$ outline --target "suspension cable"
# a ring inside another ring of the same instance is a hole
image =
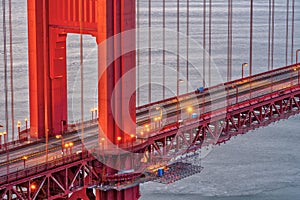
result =
[[[209,0],[209,86],[211,86],[211,70],[212,58],[212,54],[211,56],[212,52],[212,0]]]
[[[294,38],[295,26],[295,22],[294,24],[295,20],[295,0],[292,0],[292,23],[291,38],[291,64],[293,63],[294,55]]]
[[[271,16],[272,18],[271,13],[272,8],[271,5],[271,0],[269,0],[269,11],[268,26],[268,70],[270,70],[270,66],[271,60],[270,62],[271,57],[270,52],[271,54],[270,50],[271,52]]]
[[[252,74],[252,70],[253,54],[253,0],[251,0],[250,5],[250,51],[249,66],[249,71],[251,77]]]
[[[7,53],[6,34],[6,11],[5,7],[6,7],[5,1],[7,0],[2,0],[2,4],[3,20],[3,39],[4,61],[4,82],[5,100],[5,110],[6,132],[7,134],[5,135],[4,136],[4,141],[7,143],[8,141],[8,92],[7,73]],[[6,158],[8,162],[9,160],[9,152],[7,144],[6,146],[5,145],[6,153]],[[9,174],[9,165],[7,165],[7,174]]]
[[[289,39],[289,0],[287,0],[286,9],[286,67],[288,64],[288,53],[289,43],[288,45]]]
[[[149,83],[148,88],[148,103],[151,103],[151,97],[152,93],[151,92],[152,88],[151,79],[152,65],[151,67],[152,62],[152,58],[151,56],[152,54],[151,49],[152,51],[151,44],[151,36],[152,38],[151,31],[151,0],[148,0],[148,46],[149,44],[148,53],[148,79]]]
[[[9,138],[7,137],[8,133],[8,91],[7,74],[7,48],[6,39],[7,41],[6,32],[6,5],[5,1],[7,0],[2,0],[2,4],[3,20],[3,47],[4,65],[4,83],[5,101],[5,113],[6,133],[7,133],[6,137]]]
[[[206,0],[203,0],[203,87],[205,87],[206,69],[206,51],[205,53],[206,49]]]
[[[12,39],[13,41],[12,34],[12,5],[11,0],[9,0],[9,25],[10,43],[10,75],[11,97],[11,120],[12,128],[11,126],[12,136],[12,141],[14,141],[14,90],[13,73],[13,50]]]
[[[81,99],[80,103],[81,102],[80,108],[81,106],[81,134],[82,148],[82,152],[83,154],[85,150],[84,147],[84,85],[83,60],[83,32],[82,34],[83,28],[83,15],[82,11],[83,5],[82,6],[83,0],[80,0],[80,9],[79,14],[80,32],[80,82],[81,80],[80,85]],[[83,159],[83,156],[82,157]]]
[[[232,0],[228,0],[228,35],[227,57],[227,81],[230,81],[232,78]]]
[[[139,18],[140,12],[140,0],[137,0],[137,106],[141,105],[140,104],[140,77],[139,79],[140,75],[140,16]]]
[[[166,45],[165,40],[165,30],[166,26],[165,11],[166,6],[165,3],[166,3],[165,0],[163,0],[163,59],[162,57],[163,61],[163,99],[165,99],[165,84],[166,80],[165,75],[166,77],[165,63],[166,65],[165,59],[165,55],[166,57],[165,52],[166,50],[165,49]]]
[[[189,0],[187,0],[186,4],[187,8],[186,6],[187,11],[186,20],[187,25],[186,26],[186,36],[187,34],[186,41],[186,94],[188,91],[189,75],[189,5],[190,7],[189,2]]]
[[[275,0],[272,0],[272,38],[271,53],[271,69],[275,68],[274,67],[274,41],[275,37],[274,39],[275,32],[274,29],[275,31]]]
[[[179,5],[179,0],[177,0],[177,71],[176,69],[177,73],[177,79],[176,83],[177,87],[177,98],[179,95],[179,55],[180,51],[179,46],[179,30],[180,32],[179,22],[180,12],[179,8],[180,4]]]

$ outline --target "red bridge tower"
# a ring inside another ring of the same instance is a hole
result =
[[[66,41],[68,33],[83,34],[88,34],[95,37],[97,44],[103,43],[109,38],[119,33],[135,28],[135,0],[28,0],[29,63],[30,123],[31,121],[30,132],[31,138],[44,138],[48,133],[48,136],[53,136],[61,133],[61,127],[62,121],[68,122],[67,97],[67,86]],[[116,84],[124,74],[135,67],[135,51],[124,53],[106,68],[105,61],[112,57],[115,51],[122,51],[124,44],[122,40],[115,40],[112,46],[100,45],[98,57],[99,62],[98,71],[105,71],[99,79],[98,84],[99,97],[98,101],[99,119],[99,124],[109,138],[114,144],[119,136],[126,141],[126,133],[119,128],[112,116],[112,108],[118,109],[118,118],[120,118],[125,109],[123,103],[127,97],[125,92],[118,92],[114,102],[111,101],[111,95]],[[121,191],[98,192],[97,199],[137,199],[139,195],[139,189],[137,185],[136,187]],[[135,93],[130,98],[129,110],[132,119],[118,119],[122,120],[122,124],[127,124],[126,120],[135,121]],[[133,34],[130,41],[126,41],[126,45],[132,45],[131,49],[135,49],[135,35]],[[132,76],[130,87],[135,87],[135,76]]]

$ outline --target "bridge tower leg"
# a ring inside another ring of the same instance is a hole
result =
[[[99,122],[102,131],[110,141],[116,144],[125,143],[130,139],[129,135],[135,133],[135,93],[127,93],[135,90],[135,24],[135,0],[28,0],[29,63],[30,123],[30,133],[32,138],[42,138],[46,136],[47,131],[50,137],[61,133],[63,121],[67,123],[67,77],[66,54],[66,39],[68,33],[83,34],[88,34],[94,36],[99,46],[98,51],[98,58],[99,62],[98,71],[99,75],[98,88],[99,93],[98,98]],[[138,199],[139,195],[139,186],[120,191],[97,192],[97,198],[102,200],[109,199],[123,200],[130,199]],[[101,45],[109,38],[117,34],[128,30],[133,30],[129,38],[121,39],[113,39],[113,43],[105,46]],[[117,91],[114,99],[112,101],[112,96],[115,86],[121,81],[121,90]],[[132,72],[126,80],[120,79],[130,71]],[[107,62],[110,58],[114,58],[117,54],[121,55],[115,58],[112,63]],[[122,51],[129,48],[133,50],[129,52]],[[129,116],[125,113],[130,113]]]

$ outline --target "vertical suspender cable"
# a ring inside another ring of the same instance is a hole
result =
[[[163,59],[162,57],[163,63],[163,99],[165,99],[165,84],[166,80],[165,67],[166,62],[165,61],[165,49],[166,51],[165,46],[166,46],[165,39],[165,30],[166,26],[165,15],[165,0],[163,0],[163,42],[162,40],[163,44]]]
[[[10,42],[10,77],[11,95],[11,114],[12,134],[12,141],[14,141],[14,92],[13,75],[13,56],[12,35],[12,5],[11,0],[9,0],[9,24]]]
[[[186,32],[187,36],[186,43],[186,94],[188,91],[189,75],[189,0],[187,0],[187,5],[186,3],[187,9],[187,14],[186,21],[187,19],[186,24],[187,22],[186,27]]]
[[[230,81],[230,61],[229,56],[230,52],[229,54],[230,38],[229,40],[230,36],[230,0],[228,0],[228,9],[227,13],[228,21],[227,19],[228,24],[226,25],[228,25],[227,29],[228,27],[227,32],[227,81]]]
[[[7,74],[7,57],[6,40],[6,11],[5,6],[6,8],[5,1],[7,0],[2,0],[3,22],[3,39],[4,61],[4,82],[5,100],[5,112],[6,130],[6,135],[3,136],[7,138],[5,141],[7,142],[8,140],[8,91]],[[7,145],[5,146],[6,150],[6,156],[7,162],[9,159],[9,151]],[[7,165],[7,174],[9,174],[9,165]]]
[[[149,6],[148,11],[149,11],[148,16],[148,46],[149,44],[148,53],[149,64],[148,69],[148,79],[149,83],[148,92],[148,103],[151,103],[151,92],[152,88],[151,81],[151,76],[152,68],[151,70],[152,65],[151,50],[151,0],[148,0],[148,8]]]
[[[271,44],[272,42],[271,49],[271,69],[275,68],[274,67],[274,37],[275,31],[274,33],[275,29],[275,0],[272,0],[272,40]]]
[[[206,74],[206,51],[205,53],[206,49],[206,0],[203,0],[203,67],[202,65],[203,69],[203,87],[205,87],[205,86],[206,80],[205,82]]]
[[[211,56],[212,52],[212,0],[209,0],[209,86],[211,86],[211,70],[212,58],[212,54]]]
[[[230,21],[229,19],[230,24],[229,28],[230,32],[229,37],[229,68],[230,72],[229,76],[231,81],[232,77],[232,0],[230,0],[230,19],[229,17]]]
[[[230,81],[232,78],[232,0],[228,0],[228,35],[227,57],[227,81]]]
[[[232,32],[233,16],[233,0],[231,0],[230,5],[230,79],[232,79],[232,41],[233,37]]]
[[[253,57],[252,59],[253,55],[253,0],[251,0],[250,5],[250,51],[249,66],[249,71],[251,77],[252,74],[252,67]]]
[[[288,46],[289,38],[289,0],[287,0],[286,9],[286,67],[288,64],[288,50],[289,44]]]
[[[293,63],[294,55],[294,33],[295,29],[294,31],[295,25],[294,27],[295,23],[294,25],[295,15],[295,0],[292,0],[292,23],[291,38],[291,64]]]
[[[5,110],[6,132],[8,135],[8,91],[7,74],[7,55],[6,32],[6,5],[5,1],[7,0],[2,0],[2,4],[3,20],[3,47],[4,65],[4,83],[5,101]],[[6,136],[3,137],[7,137],[7,134]]]
[[[81,85],[80,83],[81,101],[81,134],[82,150],[82,154],[83,154],[85,150],[84,147],[84,95],[84,83],[83,62],[83,36],[82,32],[83,12],[82,14],[83,10],[83,0],[80,0],[79,13],[80,32],[80,77]],[[82,157],[83,159],[83,156]]]
[[[180,31],[179,24],[179,13],[180,15],[179,11],[180,12],[179,8],[180,4],[179,6],[179,0],[177,0],[177,70],[176,68],[177,74],[176,84],[177,86],[177,98],[179,95],[179,50],[180,52],[179,47],[179,29]]]
[[[271,63],[270,59],[271,57],[270,52],[271,54],[270,50],[271,52],[271,0],[269,0],[269,11],[268,26],[268,70],[270,70],[270,63]]]
[[[137,14],[137,42],[136,40],[137,46],[137,104],[139,107],[140,103],[140,0],[136,0],[137,2],[137,12],[136,10]]]

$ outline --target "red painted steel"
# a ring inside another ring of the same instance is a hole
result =
[[[48,123],[49,135],[54,135],[61,132],[61,121],[67,121],[66,58],[66,41],[67,33],[89,34],[95,36],[98,44],[119,33],[135,28],[135,0],[120,0],[116,1],[100,0],[97,1],[93,0],[84,1],[74,0],[62,1],[58,0],[48,1],[28,0],[29,46],[29,65],[30,87],[30,94],[31,138],[41,138],[45,136],[45,125]],[[111,106],[121,111],[127,105],[123,105],[124,99],[131,98],[129,107],[132,120],[135,121],[135,94],[128,97],[126,92],[119,91],[116,101],[111,105],[111,96],[115,85],[125,73],[135,68],[135,51],[130,52],[123,55],[122,49],[124,45],[131,45],[135,50],[135,36],[133,33],[131,38],[126,38],[127,41],[114,39],[113,46],[108,46],[100,45],[99,54],[99,72],[105,71],[99,79],[99,114],[99,121],[104,131],[112,141],[116,142],[117,136],[123,136],[122,130],[119,130],[111,116],[112,116]],[[112,64],[105,62],[107,58],[117,53],[121,50],[121,57],[117,58]],[[135,89],[135,77],[131,76],[131,83],[126,85]],[[118,112],[116,119],[121,121],[122,112]],[[44,117],[45,109],[47,112],[46,121]],[[126,141],[126,134],[121,140]],[[112,81],[110,77],[114,77]]]
[[[108,162],[126,162],[130,157],[130,152],[140,152],[132,161],[133,166],[137,167],[134,173],[120,175],[112,172],[108,175],[102,163],[87,152],[79,155],[75,154],[61,158],[56,159],[50,162],[41,164],[16,172],[0,177],[0,196],[6,197],[10,194],[15,194],[21,199],[26,199],[27,196],[39,198],[58,199],[56,198],[66,199],[68,195],[75,193],[77,195],[91,195],[87,188],[103,189],[97,192],[98,198],[102,197],[108,199],[120,198],[123,199],[134,199],[139,197],[138,187],[131,187],[139,184],[144,175],[140,174],[146,167],[160,163],[165,158],[169,159],[176,155],[188,152],[192,152],[212,144],[224,143],[232,137],[271,123],[278,120],[287,118],[295,114],[300,113],[300,87],[298,82],[299,76],[300,66],[296,65],[292,65],[266,73],[264,73],[251,77],[252,81],[263,79],[271,74],[275,77],[276,74],[280,76],[279,82],[273,82],[274,90],[270,92],[264,88],[257,90],[252,86],[253,99],[242,100],[244,95],[240,92],[238,98],[233,95],[225,97],[230,103],[225,107],[206,112],[197,118],[189,118],[185,120],[183,124],[172,123],[160,130],[154,129],[148,133],[148,137],[130,147],[125,145],[121,146],[126,150],[122,154],[105,154],[101,160],[105,159]],[[104,187],[111,189],[115,187],[120,189],[120,193],[113,189],[109,192],[105,192]],[[230,85],[240,82],[239,80],[224,84],[229,89]],[[36,184],[35,192],[28,189],[32,183]],[[290,82],[289,73],[294,73],[294,81]],[[178,116],[174,115],[167,120],[171,121]],[[128,186],[130,189],[122,190]],[[95,153],[100,149],[94,149]],[[82,174],[87,174],[83,178]]]
[[[67,86],[66,51],[66,39],[68,33],[89,34],[96,37],[96,42],[99,44],[104,42],[109,38],[119,33],[135,28],[135,0],[68,0],[64,1],[58,0],[28,0],[29,66],[30,116],[31,125],[30,132],[31,138],[42,138],[61,134],[62,124],[67,124]],[[114,39],[113,45],[99,45],[99,64],[98,68],[99,74],[99,98],[98,102],[99,118],[99,123],[105,135],[114,143],[118,142],[122,143],[131,139],[129,135],[135,128],[129,124],[135,124],[135,93],[130,95],[124,90],[132,88],[135,89],[135,75],[134,71],[135,63],[135,34],[131,34],[131,38],[126,38],[127,41]],[[131,199],[138,194],[138,187],[134,187],[123,192],[114,192],[110,191],[101,193],[101,199],[111,199],[110,196],[115,196],[115,199]],[[122,83],[121,91],[117,91],[114,103],[110,100],[115,86],[120,79]],[[130,80],[130,84],[124,82],[122,78],[124,74],[131,70],[133,70]],[[106,61],[118,53],[122,54],[119,58],[115,58],[113,63],[106,63]],[[133,51],[126,53],[122,52],[125,44],[131,46]],[[131,117],[123,118],[128,106]],[[126,132],[117,125],[116,121],[125,126]],[[117,111],[114,120],[112,108]],[[125,105],[126,99],[130,99],[129,105]],[[117,141],[117,137],[121,137],[121,141]]]

